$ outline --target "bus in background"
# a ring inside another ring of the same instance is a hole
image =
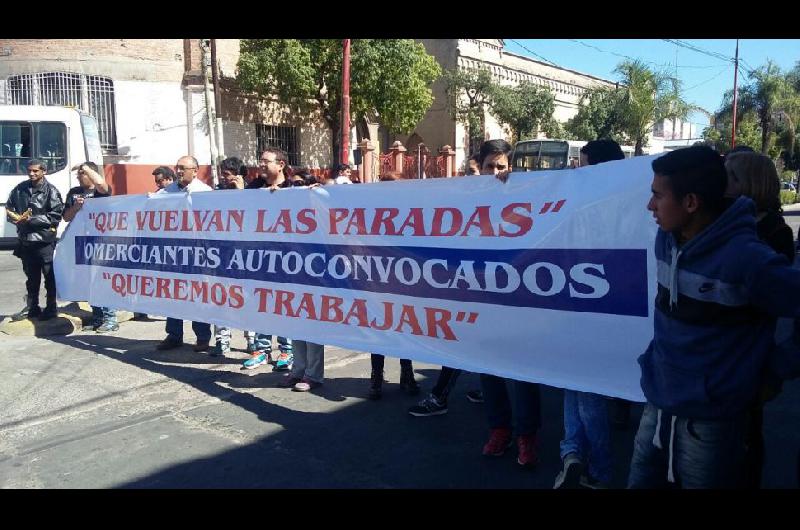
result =
[[[93,117],[71,108],[52,106],[0,105],[0,220],[2,227],[0,242],[6,244],[16,240],[16,226],[7,220],[5,205],[11,190],[18,184],[27,179],[27,164],[30,159],[41,159],[47,166],[46,179],[58,189],[64,200],[69,189],[79,184],[71,169],[74,165],[90,160],[103,168],[103,159],[97,124]],[[63,230],[64,224],[58,230]]]
[[[542,139],[540,140],[528,140],[517,142],[513,150],[511,168],[512,172],[560,169],[569,169],[579,167],[580,163],[580,149],[589,142],[566,140]],[[620,146],[626,158],[632,158],[635,149],[630,146]]]

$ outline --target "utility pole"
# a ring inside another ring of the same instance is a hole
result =
[[[350,79],[350,39],[343,39],[343,60],[342,83],[342,114],[341,119],[342,123],[340,163],[349,164],[349,147],[350,125],[350,97],[349,93]]]
[[[209,68],[211,64],[209,49],[210,44],[207,39],[202,39],[200,44],[202,53],[202,73],[204,88],[207,122],[211,155],[211,162],[212,182],[214,187],[219,183],[217,173],[217,144],[215,136],[214,102],[211,96],[209,78]]]
[[[214,93],[215,107],[217,151],[218,151],[216,163],[218,166],[225,157],[223,141],[222,121],[221,114],[221,93],[219,81],[219,64],[217,59],[216,46],[216,39],[211,39],[210,43],[212,80]]]
[[[735,141],[737,118],[737,110],[738,90],[737,86],[738,78],[738,66],[739,44],[739,39],[736,40],[735,65],[733,94],[733,110],[731,146],[732,150],[736,145]]]

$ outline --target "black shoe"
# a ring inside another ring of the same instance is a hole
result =
[[[168,335],[163,341],[156,346],[156,349],[161,351],[173,349],[181,347],[184,343],[182,341],[175,338],[170,335]]]
[[[417,405],[409,408],[408,413],[413,416],[418,417],[423,417],[446,414],[448,411],[447,402],[441,402],[431,395],[429,397],[423,400]]]
[[[57,317],[58,313],[58,308],[54,305],[47,305],[39,317],[39,321],[45,321]]]
[[[401,368],[400,386],[403,391],[409,395],[416,395],[420,393],[420,388],[418,384],[414,378],[414,373],[412,369]]]
[[[11,315],[11,321],[20,321],[25,319],[38,317],[42,312],[40,307],[38,304],[38,295],[34,297],[30,295],[26,297],[26,304],[24,308],[15,314]]]
[[[137,321],[149,321],[148,315],[143,313],[134,313],[133,316],[134,317],[130,320]]]
[[[92,324],[88,324],[90,325],[86,325],[82,326],[81,331],[86,332],[91,332],[96,331],[99,326]]]
[[[27,306],[17,313],[11,316],[11,321],[19,321],[24,320],[28,318],[35,318],[41,315],[42,311],[40,307],[37,304],[36,306],[30,307]]]
[[[377,400],[381,399],[382,395],[383,371],[372,371],[370,381],[370,385],[368,397],[371,400]]]

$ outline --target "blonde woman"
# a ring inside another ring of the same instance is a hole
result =
[[[728,177],[727,196],[733,198],[743,195],[752,199],[757,207],[756,226],[759,238],[777,252],[784,255],[793,263],[795,255],[795,247],[792,229],[784,222],[780,200],[780,181],[774,163],[769,157],[756,152],[741,151],[727,154],[725,165]],[[745,487],[752,489],[760,489],[764,459],[763,414],[764,403],[778,395],[781,389],[780,383],[770,378],[763,383],[761,395],[751,408],[747,439],[748,447],[745,463]],[[770,377],[765,373],[765,379]]]

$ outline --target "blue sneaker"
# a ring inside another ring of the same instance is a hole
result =
[[[264,352],[256,352],[250,359],[246,360],[243,364],[243,369],[254,369],[262,365],[267,364],[268,360],[268,355]]]
[[[291,353],[281,352],[277,358],[275,365],[275,371],[288,371],[292,369],[293,363],[293,354]]]

